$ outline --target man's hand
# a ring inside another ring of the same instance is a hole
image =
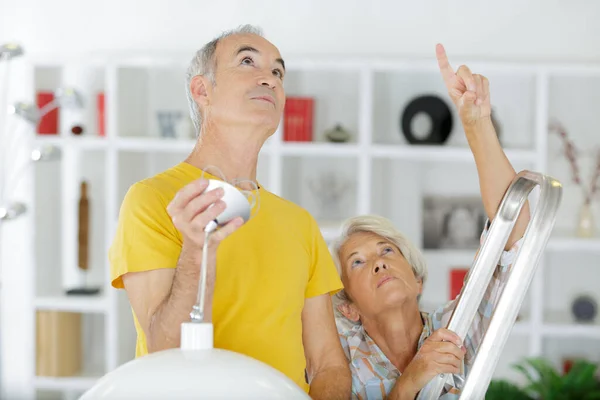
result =
[[[218,188],[205,192],[209,184],[208,180],[204,179],[192,182],[180,190],[168,206],[167,210],[175,226],[181,233],[183,237],[183,247],[195,247],[202,249],[205,238],[204,230],[208,223],[213,220],[225,210],[226,205],[221,199],[224,193],[223,188]],[[243,222],[242,218],[238,217],[228,223],[216,231],[211,236],[211,245],[219,243],[237,229]]]
[[[189,320],[189,314],[197,298],[203,246],[205,239],[204,227],[224,210],[225,204],[221,201],[222,189],[206,191],[208,180],[199,180],[189,184],[179,191],[167,208],[174,224],[183,235],[183,242],[176,268],[163,268],[142,272],[128,273],[123,276],[123,281],[130,303],[139,322],[146,335],[148,351],[152,352],[180,346],[180,323]],[[212,297],[214,288],[216,261],[216,250],[220,242],[241,226],[243,220],[238,217],[211,234],[211,242],[207,253],[206,290],[204,313],[205,320],[210,321],[212,317]]]
[[[442,76],[449,94],[452,100],[457,107],[459,115],[465,129],[475,124],[479,121],[491,117],[491,111],[489,87],[489,83],[487,78],[478,74],[473,74],[467,66],[461,65],[455,73],[449,62],[444,48],[440,43],[436,47],[436,55]]]
[[[465,347],[461,345],[460,337],[451,331],[444,328],[435,331],[430,337],[426,339],[422,346],[402,374],[392,392],[390,398],[395,399],[409,398],[413,399],[419,391],[437,375],[445,373],[457,374],[461,372],[461,364],[466,352]]]

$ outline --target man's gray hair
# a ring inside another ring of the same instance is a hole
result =
[[[202,118],[201,113],[192,95],[190,85],[192,78],[198,75],[203,75],[210,79],[211,83],[215,85],[214,71],[216,67],[215,53],[219,41],[229,36],[239,34],[253,34],[263,37],[263,32],[261,28],[246,24],[231,30],[224,32],[214,39],[206,44],[199,50],[195,54],[190,63],[187,69],[186,76],[186,90],[190,114],[197,136],[199,135],[202,123]]]
[[[398,247],[400,251],[411,267],[417,279],[421,279],[424,285],[428,274],[425,258],[416,246],[413,245],[409,239],[395,228],[391,221],[383,217],[376,215],[364,215],[347,219],[342,226],[341,236],[331,243],[330,247],[330,251],[336,266],[339,275],[342,277],[343,267],[340,258],[340,249],[353,234],[361,232],[366,232],[373,233],[383,238]],[[344,289],[333,295],[334,312],[338,320],[338,324],[350,325],[357,324],[346,319],[337,309],[338,305],[352,301]]]

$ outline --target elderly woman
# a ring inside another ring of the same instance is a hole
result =
[[[472,326],[463,343],[457,335],[445,328],[456,304],[456,299],[430,314],[419,311],[419,299],[427,278],[427,266],[419,250],[386,219],[378,216],[361,216],[352,218],[345,223],[341,237],[332,244],[331,251],[344,285],[344,290],[336,294],[333,300],[340,338],[353,374],[352,392],[355,399],[414,399],[420,390],[436,375],[442,373],[454,374],[445,387],[442,399],[457,398],[462,380],[459,375],[465,374],[473,360],[499,294],[504,276],[509,271],[520,244],[520,240],[529,222],[529,208],[526,202],[514,227]],[[491,122],[487,79],[478,75],[472,75],[467,67],[461,67],[456,74],[450,68],[442,46],[438,45],[437,54],[441,71],[451,96],[457,106],[477,167],[483,204],[488,218],[481,237],[485,237],[489,224],[495,215],[503,196],[516,174],[503,152]]]

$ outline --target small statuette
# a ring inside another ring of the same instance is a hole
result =
[[[347,142],[350,138],[350,133],[341,126],[341,124],[336,124],[334,128],[326,131],[324,136],[331,142],[340,143]]]

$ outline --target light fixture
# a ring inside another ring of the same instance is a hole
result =
[[[7,220],[11,220],[15,219],[26,212],[27,209],[24,203],[20,202],[16,202],[6,206],[0,206],[0,221]]]
[[[46,105],[39,110],[42,116],[56,107],[77,109],[78,108],[82,108],[84,104],[83,96],[79,92],[73,88],[69,87],[62,87],[55,90],[54,95],[54,100]]]
[[[37,125],[42,117],[58,107],[76,109],[83,108],[84,104],[82,95],[75,89],[69,87],[65,88],[59,88],[55,90],[53,100],[45,105],[40,109],[30,103],[18,102],[10,106],[9,105],[8,113],[18,116],[23,120],[33,125]]]
[[[31,161],[37,162],[40,161],[52,161],[60,159],[61,153],[60,148],[56,146],[48,144],[43,144],[33,149],[31,153]]]
[[[213,323],[203,321],[203,310],[206,276],[206,258],[203,257],[201,268],[202,274],[198,289],[197,301],[190,313],[190,321],[181,324],[181,347],[157,352],[137,358],[122,365],[104,376],[80,398],[80,400],[155,399],[213,399],[310,400],[309,396],[295,383],[281,372],[266,364],[248,356],[231,351],[213,347]],[[220,225],[241,216],[246,222],[250,216],[250,205],[244,194],[232,185],[223,181],[210,180],[209,187],[221,186],[226,191],[222,198],[226,205],[225,211],[205,228],[205,244],[202,255],[207,255],[207,245],[210,234]]]
[[[32,150],[30,160],[14,173],[9,175],[1,193],[5,195],[11,194],[25,171],[31,164],[31,162],[41,162],[58,160],[61,156],[60,148],[56,146],[48,144],[44,144],[38,147],[37,147]],[[15,219],[27,211],[27,207],[24,203],[16,201],[6,205],[4,201],[0,203],[0,221],[5,220],[11,220]]]
[[[61,155],[60,147],[50,144],[43,144],[32,149],[28,159],[19,162],[18,158],[20,153],[19,149],[23,146],[29,146],[35,135],[35,128],[43,116],[58,107],[73,108],[81,108],[83,104],[82,96],[73,88],[60,88],[55,91],[55,99],[40,109],[31,103],[17,102],[8,108],[8,114],[16,117],[14,122],[6,132],[0,143],[0,159],[4,166],[2,170],[4,175],[0,185],[0,221],[15,219],[26,212],[27,208],[25,204],[11,199],[17,186],[27,169],[35,162],[53,161],[59,159]]]
[[[13,114],[19,116],[24,120],[32,124],[37,124],[41,118],[39,109],[32,104],[20,102],[18,102],[13,105],[9,107],[9,114]]]
[[[17,57],[23,55],[24,52],[22,47],[15,43],[7,43],[0,46],[0,60],[9,60]]]

